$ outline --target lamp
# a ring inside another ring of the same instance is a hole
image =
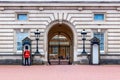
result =
[[[81,30],[81,32],[83,43],[83,49],[82,54],[85,54],[86,56],[85,45],[86,35],[87,33],[84,28],[82,32]]]
[[[38,42],[40,35],[40,33],[38,29],[33,33],[35,34],[36,42],[36,50],[35,54],[39,54],[40,52],[38,50]]]

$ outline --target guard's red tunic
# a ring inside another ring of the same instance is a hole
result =
[[[30,56],[30,51],[28,50],[27,49],[24,53],[24,58],[29,58]]]

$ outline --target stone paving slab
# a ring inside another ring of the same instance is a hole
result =
[[[29,66],[13,65],[0,65],[0,80],[120,80],[120,65],[37,65]]]

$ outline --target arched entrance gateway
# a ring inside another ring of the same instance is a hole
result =
[[[69,26],[65,24],[56,24],[52,26],[48,33],[48,63],[51,64],[71,64],[73,61],[73,44],[74,46],[73,41],[73,33]]]

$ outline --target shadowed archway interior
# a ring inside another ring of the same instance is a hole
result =
[[[73,60],[73,33],[69,26],[68,26],[65,24],[56,24],[52,27],[51,28],[48,33],[48,63],[51,64],[71,64]]]

